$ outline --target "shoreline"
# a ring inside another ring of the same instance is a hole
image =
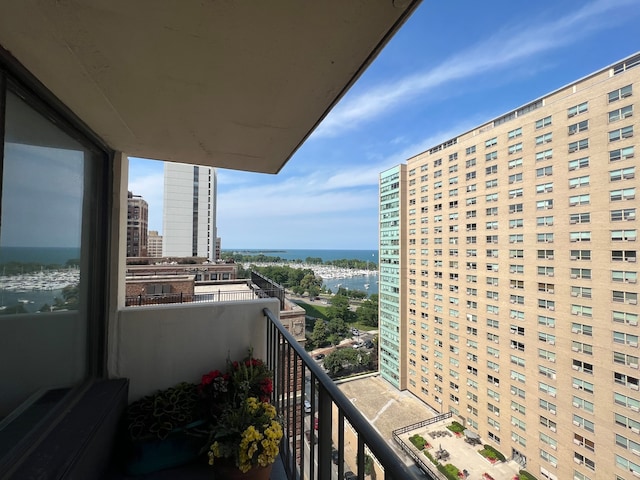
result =
[[[286,265],[292,268],[303,269],[309,269],[313,271],[315,275],[320,277],[324,280],[326,280],[358,277],[363,276],[378,276],[378,270],[353,269],[328,265],[323,265],[300,263],[288,263]],[[278,266],[284,266],[280,263],[272,262],[261,262],[257,263],[253,262],[248,262],[246,263],[242,263],[243,268],[249,268],[251,264],[259,267]]]

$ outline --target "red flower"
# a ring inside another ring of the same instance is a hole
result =
[[[215,371],[211,371],[207,374],[204,374],[202,377],[201,385],[207,385],[211,384],[214,380],[220,376],[221,376],[221,372],[218,370],[213,370]]]
[[[263,392],[265,397],[268,398],[269,396],[273,391],[273,384],[271,378],[265,378],[261,383],[260,387],[262,392]]]

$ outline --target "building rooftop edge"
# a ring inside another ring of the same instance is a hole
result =
[[[515,108],[505,112],[484,122],[479,124],[473,128],[460,133],[455,137],[443,141],[406,159],[404,164],[439,146],[450,142],[475,130],[486,125],[488,125],[527,106],[542,100],[559,92],[573,85],[584,81],[590,78],[603,73],[613,68],[617,65],[635,57],[640,55],[640,50],[636,52],[620,59],[608,65],[586,75],[570,82],[525,103]],[[386,171],[395,167],[391,167],[382,172]]]

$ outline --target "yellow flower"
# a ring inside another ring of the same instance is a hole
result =
[[[209,461],[209,465],[213,465],[214,463],[214,458],[219,457],[220,455],[219,446],[218,442],[214,442],[210,447],[208,454]]]
[[[211,445],[209,453],[209,462],[212,466],[214,458],[219,457],[233,458],[237,466],[242,472],[246,472],[256,465],[265,466],[272,464],[279,452],[279,444],[283,436],[283,428],[277,416],[277,409],[268,402],[263,402],[254,396],[244,399],[240,408],[228,411],[227,416],[222,419],[221,426],[227,426],[224,430],[220,429],[217,433],[216,442]]]

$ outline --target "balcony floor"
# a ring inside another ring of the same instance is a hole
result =
[[[144,475],[127,475],[115,468],[104,476],[102,480],[174,480],[178,479],[183,480],[214,480],[211,467],[198,462],[179,467],[163,470]],[[288,480],[282,463],[280,457],[278,457],[271,473],[270,480]]]

